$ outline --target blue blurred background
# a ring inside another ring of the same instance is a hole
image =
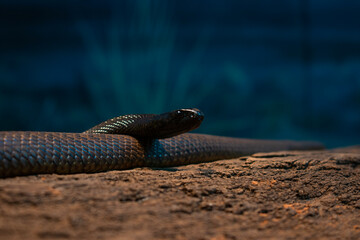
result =
[[[359,144],[360,120],[360,2],[356,0],[341,1],[329,0],[267,0],[251,1],[229,0],[187,0],[177,1],[155,0],[89,1],[71,0],[0,0],[0,130],[27,130],[81,132],[104,120],[119,115],[131,113],[159,113],[179,108],[196,107],[202,110],[206,116],[203,125],[196,132],[252,138],[287,139],[308,139],[322,141],[329,147]]]

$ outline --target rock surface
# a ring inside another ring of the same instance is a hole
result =
[[[312,151],[304,152],[294,151],[267,153],[260,153],[237,159],[163,169],[142,168],[124,171],[116,171],[94,174],[55,175],[45,175],[0,179],[0,239],[266,239],[360,239],[360,146],[326,151]]]

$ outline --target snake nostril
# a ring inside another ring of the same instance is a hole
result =
[[[197,115],[197,116],[199,119],[203,119],[204,117],[203,113],[202,112],[198,112]]]

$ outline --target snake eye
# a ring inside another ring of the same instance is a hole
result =
[[[181,111],[179,110],[176,112],[179,114],[181,114]]]

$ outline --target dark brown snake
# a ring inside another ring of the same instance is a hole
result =
[[[183,133],[199,126],[203,118],[202,113],[196,109],[182,109],[159,115],[150,114],[136,115],[127,115],[108,120],[83,133],[39,132],[22,132],[10,131],[0,132],[0,177],[8,177],[47,173],[67,174],[74,173],[91,173],[112,170],[120,170],[141,167],[168,167],[212,161],[222,159],[234,158],[259,152],[265,152],[285,150],[315,150],[325,148],[321,143],[312,142],[241,139],[200,134]]]

